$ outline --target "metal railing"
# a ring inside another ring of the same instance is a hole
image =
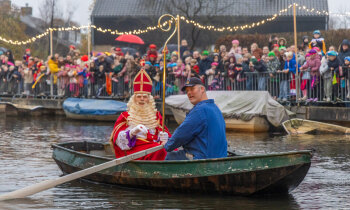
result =
[[[336,77],[325,78],[317,74],[313,74],[309,72],[303,72],[299,78],[300,89],[295,87],[295,82],[297,78],[291,73],[286,74],[281,72],[272,74],[265,72],[261,73],[255,72],[247,72],[249,73],[240,74],[233,76],[211,75],[205,77],[204,82],[207,90],[243,91],[268,91],[272,97],[281,102],[294,102],[317,103],[322,101],[335,103],[342,102],[350,102],[349,96],[350,88],[349,79]],[[25,97],[46,97],[59,98],[71,97],[94,98],[128,98],[132,93],[132,80],[127,80],[123,77],[119,78],[114,78],[110,77],[110,82],[106,82],[106,77],[102,80],[96,80],[93,78],[84,78],[83,76],[65,77],[59,77],[52,82],[49,75],[45,75],[33,88],[33,83],[24,83],[24,81],[15,79],[8,81],[0,81],[0,95],[4,96]],[[187,79],[185,76],[179,76],[168,74],[166,84],[166,96],[180,94],[184,94],[181,90]],[[155,98],[159,98],[162,94],[162,83],[160,79],[154,77],[152,94]],[[297,88],[299,89],[301,98],[297,100],[296,95]],[[53,87],[53,95],[50,90]]]

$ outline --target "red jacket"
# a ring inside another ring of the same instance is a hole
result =
[[[162,117],[159,111],[156,113],[159,124],[154,135],[148,132],[147,137],[148,138],[144,140],[140,139],[137,139],[135,147],[134,147],[129,150],[122,151],[116,144],[116,140],[120,132],[126,130],[129,126],[127,123],[127,119],[129,115],[128,112],[123,112],[118,118],[114,126],[113,133],[112,132],[113,139],[112,139],[114,150],[115,150],[116,158],[118,158],[138,152],[144,150],[154,147],[159,146],[161,142],[154,142],[158,139],[158,135],[161,130],[162,132]],[[136,160],[164,160],[167,153],[164,149],[155,152],[147,155]],[[164,129],[168,134],[170,139],[171,135],[167,128],[164,125]]]

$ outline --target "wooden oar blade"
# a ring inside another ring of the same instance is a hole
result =
[[[120,158],[98,165],[70,174],[54,179],[48,180],[26,187],[6,194],[0,195],[0,201],[21,198],[23,198],[54,187],[61,184],[83,177],[100,171],[117,165],[125,163],[130,161],[144,156],[157,151],[163,148],[161,144],[160,146],[155,147],[145,150]]]

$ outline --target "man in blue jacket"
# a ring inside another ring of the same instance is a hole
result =
[[[208,99],[205,88],[200,79],[192,77],[186,83],[182,90],[182,91],[186,91],[188,97],[190,101],[194,106],[190,111],[183,122],[175,131],[170,139],[167,139],[167,134],[160,134],[160,140],[162,140],[164,147],[167,152],[166,160],[182,160],[203,159],[227,157],[227,143],[225,129],[226,128],[224,119],[221,112],[212,99]],[[173,151],[182,146],[183,150]]]

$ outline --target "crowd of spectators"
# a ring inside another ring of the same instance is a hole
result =
[[[283,37],[271,36],[267,46],[258,46],[255,42],[249,46],[240,46],[239,40],[232,40],[232,45],[228,49],[224,44],[212,52],[206,51],[190,50],[186,40],[181,41],[180,52],[175,51],[169,52],[166,48],[166,67],[167,77],[165,90],[167,95],[181,93],[180,89],[189,77],[199,77],[209,90],[245,90],[268,91],[278,101],[296,100],[297,90],[300,90],[300,100],[308,102],[316,102],[320,100],[336,102],[349,99],[349,95],[350,41],[344,40],[339,46],[329,46],[327,50],[325,41],[319,30],[315,30],[311,38],[305,36],[299,46],[289,45]],[[124,52],[118,47],[111,48],[109,52],[92,53],[91,55],[82,55],[73,45],[65,56],[57,54],[50,56],[45,60],[32,56],[30,49],[26,49],[22,59],[15,59],[10,50],[0,56],[0,94],[19,95],[32,95],[43,96],[52,94],[56,96],[69,97],[100,97],[104,96],[129,97],[134,77],[141,68],[145,69],[153,80],[153,92],[156,98],[160,96],[162,89],[163,55],[156,45],[151,44],[145,54]],[[299,77],[296,77],[297,68]]]

